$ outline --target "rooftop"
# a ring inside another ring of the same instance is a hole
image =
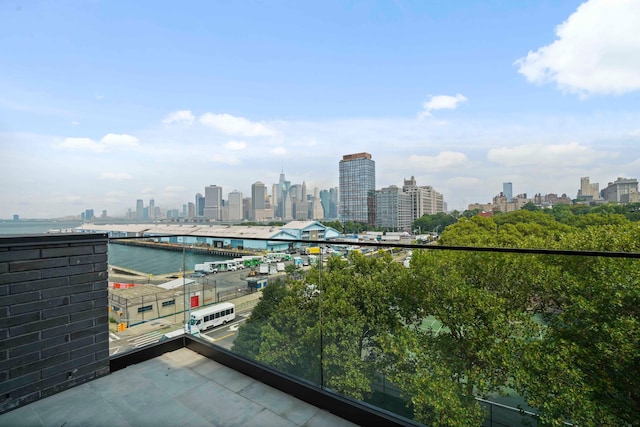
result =
[[[36,426],[161,426],[170,425],[193,426],[302,426],[309,427],[332,426],[353,426],[354,424],[256,380],[186,348],[181,348],[137,364],[130,365],[111,374],[24,406],[0,416],[0,425],[13,426],[23,425]]]

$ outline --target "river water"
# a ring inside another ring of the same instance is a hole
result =
[[[183,256],[182,252],[167,250],[138,247],[119,244],[109,244],[109,264],[113,266],[119,266],[154,275],[183,271]],[[217,261],[227,259],[210,255],[184,253],[184,266],[187,271],[194,270],[194,265],[208,261]]]
[[[109,244],[108,251],[108,257],[109,265],[127,268],[148,274],[157,275],[183,271],[183,252],[121,245],[122,244]],[[44,233],[52,229],[61,230],[73,228],[81,225],[81,221],[0,221],[0,235],[28,235]],[[218,261],[226,258],[209,255],[186,253],[184,257],[184,266],[187,271],[194,270],[195,264],[202,263],[206,261]]]

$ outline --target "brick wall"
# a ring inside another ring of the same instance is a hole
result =
[[[105,234],[0,237],[0,414],[7,411],[109,373],[109,347],[107,283],[107,238]]]

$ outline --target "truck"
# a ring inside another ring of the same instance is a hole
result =
[[[269,265],[267,264],[263,264],[259,265],[259,274],[269,274]]]
[[[282,262],[278,262],[276,265],[277,270],[278,272],[282,272],[285,271],[285,264]]]
[[[297,267],[302,267],[303,265],[303,261],[301,257],[294,257],[294,265]]]
[[[200,264],[196,264],[194,268],[195,272],[201,272],[207,274],[216,273],[218,272],[218,268],[212,263],[206,262],[207,263]]]
[[[269,264],[269,273],[270,275],[277,274],[277,268],[276,264]]]

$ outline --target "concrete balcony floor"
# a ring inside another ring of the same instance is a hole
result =
[[[0,416],[0,426],[106,426],[110,427],[127,426],[223,426],[290,427],[354,426],[354,424],[266,385],[205,357],[186,348],[182,348],[140,363],[9,412]]]

